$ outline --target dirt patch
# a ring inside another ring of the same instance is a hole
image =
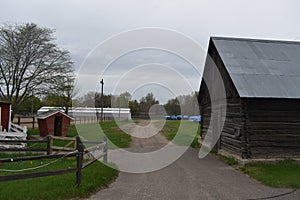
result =
[[[20,126],[26,126],[26,127],[31,129],[32,128],[38,128],[38,124],[36,116],[35,118],[31,117],[20,117],[18,120],[18,117],[15,117],[13,121],[14,124],[19,124],[20,122]]]
[[[143,120],[138,123],[138,127],[137,124],[132,123],[124,125],[121,129],[126,130],[127,133],[131,135],[132,139],[132,141],[128,150],[132,152],[149,152],[157,150],[163,147],[169,143],[169,142],[164,136],[160,134],[159,130],[155,125],[155,123],[151,123],[150,124],[148,120]]]

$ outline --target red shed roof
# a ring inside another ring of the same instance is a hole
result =
[[[0,99],[0,104],[12,104],[10,103],[5,101],[1,101]]]
[[[45,119],[49,117],[58,113],[59,113],[71,119],[73,118],[68,115],[58,110],[50,110],[48,111],[43,113],[37,116],[38,119]]]

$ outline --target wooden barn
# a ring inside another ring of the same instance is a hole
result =
[[[222,130],[220,139],[216,146],[217,149],[241,158],[253,159],[266,158],[300,157],[300,42],[282,41],[261,40],[234,38],[211,37],[209,43],[208,52],[203,76],[211,79],[212,76],[209,71],[208,58],[212,59],[220,73],[224,83],[227,103],[226,110],[219,119],[225,118],[224,126]],[[204,79],[202,79],[200,89],[199,99],[200,111],[202,116],[201,127],[202,139],[207,135],[211,117],[211,99],[208,93],[213,93],[206,85]]]
[[[67,134],[68,128],[70,124],[72,118],[69,116],[60,111],[54,110],[50,110],[50,111],[42,113],[43,114],[38,115],[37,120],[38,118],[38,124],[40,132],[40,136],[44,137],[45,136],[49,135],[60,136],[64,136],[64,138]]]

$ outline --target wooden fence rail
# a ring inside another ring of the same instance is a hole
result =
[[[21,125],[25,125],[29,127],[29,128],[33,128],[33,129],[38,126],[34,125],[37,123],[37,118],[34,116],[28,117],[30,116],[19,116],[15,118],[15,119],[17,118],[17,121],[13,120],[14,122],[15,123],[19,125],[19,126]]]
[[[14,123],[20,126],[21,125],[27,126],[27,128],[31,128],[33,129],[38,127],[38,121],[36,116],[18,116],[14,118],[13,123]],[[89,117],[74,117],[72,121],[71,120],[71,124],[85,124],[96,123],[100,122],[100,118],[92,117],[93,116]],[[104,117],[103,120],[105,121],[109,121],[114,119],[111,117]]]
[[[23,140],[17,139],[13,140],[9,139],[0,139],[0,143],[3,145],[4,144],[20,144],[25,143],[23,144],[34,143],[46,143],[48,147],[44,148],[40,148],[26,147],[21,148],[7,147],[9,148],[4,147],[0,147],[0,152],[45,152],[49,155],[53,153],[55,150],[58,153],[62,151],[72,151],[76,150],[76,138],[64,137],[58,137],[50,135],[45,138],[41,140]],[[56,146],[53,144],[54,140],[58,140],[71,141],[64,146]],[[73,142],[73,147],[68,147],[72,144]]]
[[[100,142],[96,143],[96,146],[90,147],[84,150],[84,146],[80,138],[81,137],[76,137],[76,149],[72,152],[60,154],[54,154],[50,155],[49,152],[53,152],[48,149],[43,149],[37,148],[35,149],[46,151],[48,155],[40,155],[27,157],[9,158],[4,158],[0,159],[0,162],[12,162],[34,160],[55,158],[76,157],[77,167],[75,168],[59,170],[52,171],[36,172],[21,174],[0,176],[0,181],[18,180],[22,179],[42,177],[48,176],[59,175],[76,172],[76,185],[80,187],[82,180],[82,169],[87,167],[93,163],[97,160],[103,157],[103,161],[107,163],[107,139],[108,138],[104,137],[104,142]],[[97,150],[100,150],[99,146],[103,146],[103,152],[95,158],[83,164],[83,158],[84,154]],[[43,142],[47,142],[47,147],[51,148],[51,139],[53,143],[50,135],[46,140],[32,141],[26,141],[25,143],[31,142],[35,142],[39,143]],[[8,151],[16,151],[16,149],[5,149]],[[23,140],[19,140],[16,142],[24,142]],[[5,142],[9,142],[6,139]],[[57,139],[59,138],[54,138]],[[27,149],[29,152],[28,148]],[[22,149],[17,149],[20,150]]]

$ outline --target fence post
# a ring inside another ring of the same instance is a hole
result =
[[[51,147],[52,146],[51,144],[52,142],[51,141],[51,137],[49,134],[47,137],[47,155],[51,155],[52,154]]]
[[[77,151],[77,166],[76,179],[76,183],[77,187],[79,187],[81,183],[82,179],[82,168],[83,156],[84,150],[83,143],[81,141],[79,136],[76,137]]]
[[[104,136],[104,144],[105,142],[103,149],[103,151],[105,154],[103,158],[103,160],[106,164],[107,162],[107,158],[108,148],[108,144],[107,146],[108,142],[107,136]]]
[[[20,120],[20,116],[18,116],[18,125],[22,124],[21,123]]]
[[[32,123],[32,127],[34,130],[35,121],[35,117],[33,115],[32,119],[33,119]]]

